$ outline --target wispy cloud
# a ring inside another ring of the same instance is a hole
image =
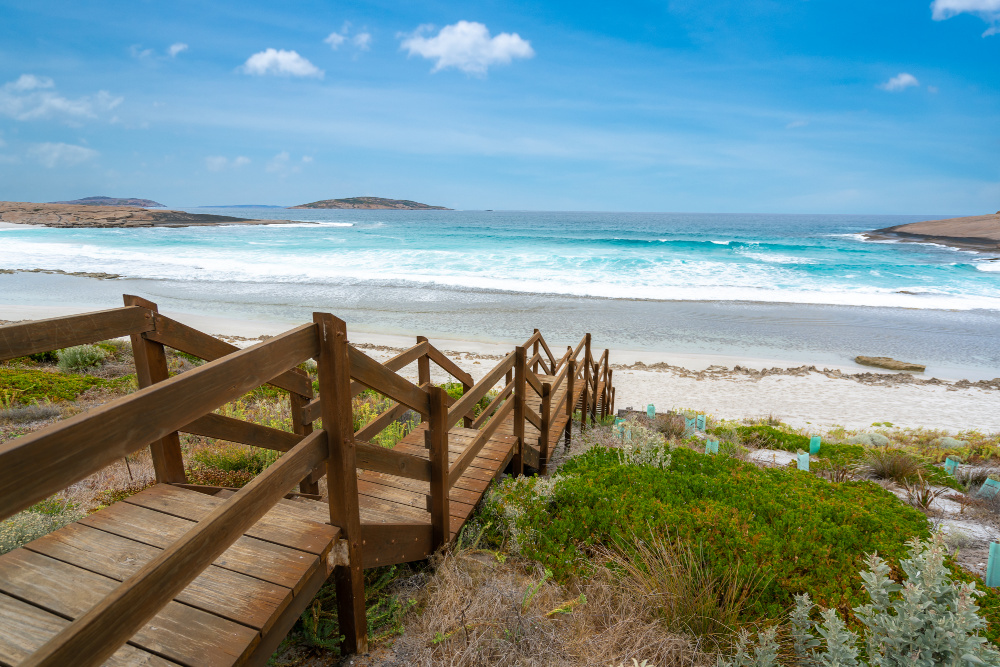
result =
[[[920,84],[917,78],[909,73],[903,72],[891,78],[877,87],[890,92],[898,92],[910,87],[918,87]]]
[[[324,41],[333,50],[337,50],[342,46],[346,44],[350,45],[361,51],[366,51],[370,49],[372,39],[372,35],[366,31],[359,32],[351,36],[351,22],[345,22],[340,30],[332,32]]]
[[[992,25],[983,33],[983,37],[1000,33],[1000,0],[933,0],[932,5],[932,18],[937,21],[945,20],[957,15],[965,13],[976,15]]]
[[[142,60],[143,59],[151,58],[154,54],[154,50],[150,48],[142,48],[142,45],[138,44],[134,44],[129,47],[129,53],[133,58]]]
[[[268,48],[249,57],[242,67],[242,71],[247,74],[259,76],[270,75],[301,77],[323,78],[324,72],[295,51],[277,50],[273,48]]]
[[[173,44],[168,48],[167,53],[171,58],[175,58],[179,54],[184,51],[188,50],[189,47],[187,43],[178,42]]]
[[[0,115],[6,116],[23,121],[50,118],[59,118],[72,121],[97,117],[99,113],[114,109],[123,102],[123,97],[115,97],[103,90],[93,95],[73,99],[61,96],[55,90],[55,83],[51,78],[38,76],[31,74],[23,74],[17,80],[4,84],[0,89]]]
[[[270,160],[265,168],[267,172],[282,176],[299,173],[302,165],[308,164],[313,162],[313,156],[303,156],[297,161],[293,159],[288,151],[281,151]]]
[[[205,160],[206,167],[209,171],[218,172],[222,171],[228,168],[236,168],[244,166],[251,163],[250,158],[243,156],[238,156],[230,160],[230,159],[224,156],[207,156]]]
[[[99,155],[98,151],[82,146],[63,143],[53,143],[47,142],[33,145],[27,151],[28,156],[48,168],[53,168],[61,166],[75,166],[91,160]]]
[[[785,129],[794,129],[807,126],[809,123],[808,121],[799,119],[801,120],[795,120],[790,122],[786,124]]]
[[[429,25],[422,25],[409,35],[401,35],[401,47],[409,52],[409,57],[416,55],[436,61],[433,72],[452,67],[467,73],[481,76],[485,75],[490,66],[509,63],[515,58],[530,58],[536,55],[530,44],[516,33],[500,33],[492,38],[485,24],[474,22],[460,21],[441,29],[435,37],[424,36],[434,29]]]

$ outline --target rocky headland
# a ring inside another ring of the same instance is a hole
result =
[[[164,205],[149,199],[135,198],[116,198],[104,196],[92,196],[76,200],[49,202],[53,204],[86,205],[87,206],[121,206],[151,208],[164,208]]]
[[[24,202],[0,202],[0,222],[62,228],[112,228],[204,226],[238,224],[285,224],[293,221],[281,220],[260,220],[208,214],[195,214],[173,210],[152,211],[141,207],[83,205],[77,204],[47,204]]]
[[[1000,251],[1000,212],[993,214],[917,222],[874,230],[864,235],[870,240],[891,240],[915,242],[930,242],[968,250],[987,251]]]
[[[452,210],[445,207],[429,205],[409,200],[399,200],[376,197],[353,197],[349,198],[322,200],[306,204],[288,207],[294,209],[371,209],[394,210]]]

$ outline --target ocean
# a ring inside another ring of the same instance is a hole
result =
[[[1000,263],[989,256],[932,244],[863,240],[864,231],[941,216],[890,216],[470,211],[389,211],[191,208],[190,212],[300,221],[286,225],[116,229],[3,228],[0,232],[0,268],[114,273],[143,284],[187,307],[229,314],[294,319],[317,307],[350,314],[347,321],[367,329],[409,333],[421,329],[444,335],[482,339],[520,339],[520,330],[533,321],[575,331],[586,325],[617,337],[623,347],[704,352],[751,348],[764,357],[801,348],[804,360],[833,349],[831,358],[885,352],[941,360],[1000,373]],[[6,289],[0,303],[19,297]],[[952,350],[939,350],[945,335]],[[34,298],[60,300],[54,294]]]

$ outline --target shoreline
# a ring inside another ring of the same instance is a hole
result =
[[[981,252],[1000,252],[1000,212],[994,214],[924,221],[893,226],[874,230],[863,234],[866,239],[874,241],[885,240],[919,243],[932,243],[960,249]]]

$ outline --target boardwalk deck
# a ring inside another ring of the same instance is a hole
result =
[[[157,314],[154,303],[126,296],[129,308],[0,328],[0,360],[51,349],[65,339],[74,343],[131,334],[142,391],[0,447],[0,519],[149,443],[159,483],[0,557],[0,666],[35,665],[89,664],[208,667],[265,663],[327,579],[336,581],[346,651],[365,648],[362,569],[423,559],[457,535],[495,478],[519,464],[542,469],[575,412],[603,417],[614,407],[607,353],[596,363],[591,355],[589,335],[557,361],[538,332],[477,383],[425,340],[382,365],[347,346],[345,337],[326,347],[330,335],[343,336],[343,323],[323,314],[312,331],[304,326],[243,352]],[[177,431],[190,432],[289,452],[240,491],[186,485]],[[212,410],[264,381],[291,391],[292,433],[219,416]],[[350,397],[366,386],[399,402],[352,438],[336,439],[350,421]],[[387,452],[365,442],[408,408],[421,412],[424,421]],[[211,361],[198,370],[168,380],[163,344]],[[443,390],[428,385],[431,360],[461,381],[467,393],[449,409]],[[294,494],[281,497],[298,479],[306,492],[315,494],[319,477],[331,470],[353,471],[320,501]],[[312,355],[320,361],[320,398],[294,366]],[[420,364],[420,387],[395,373],[414,360]],[[63,452],[79,443],[81,454],[52,461],[25,452]],[[129,607],[121,601],[139,590],[149,590]],[[322,416],[330,430],[314,431],[313,421]],[[159,405],[151,400],[162,394],[177,404]],[[34,489],[24,475],[35,465]]]

